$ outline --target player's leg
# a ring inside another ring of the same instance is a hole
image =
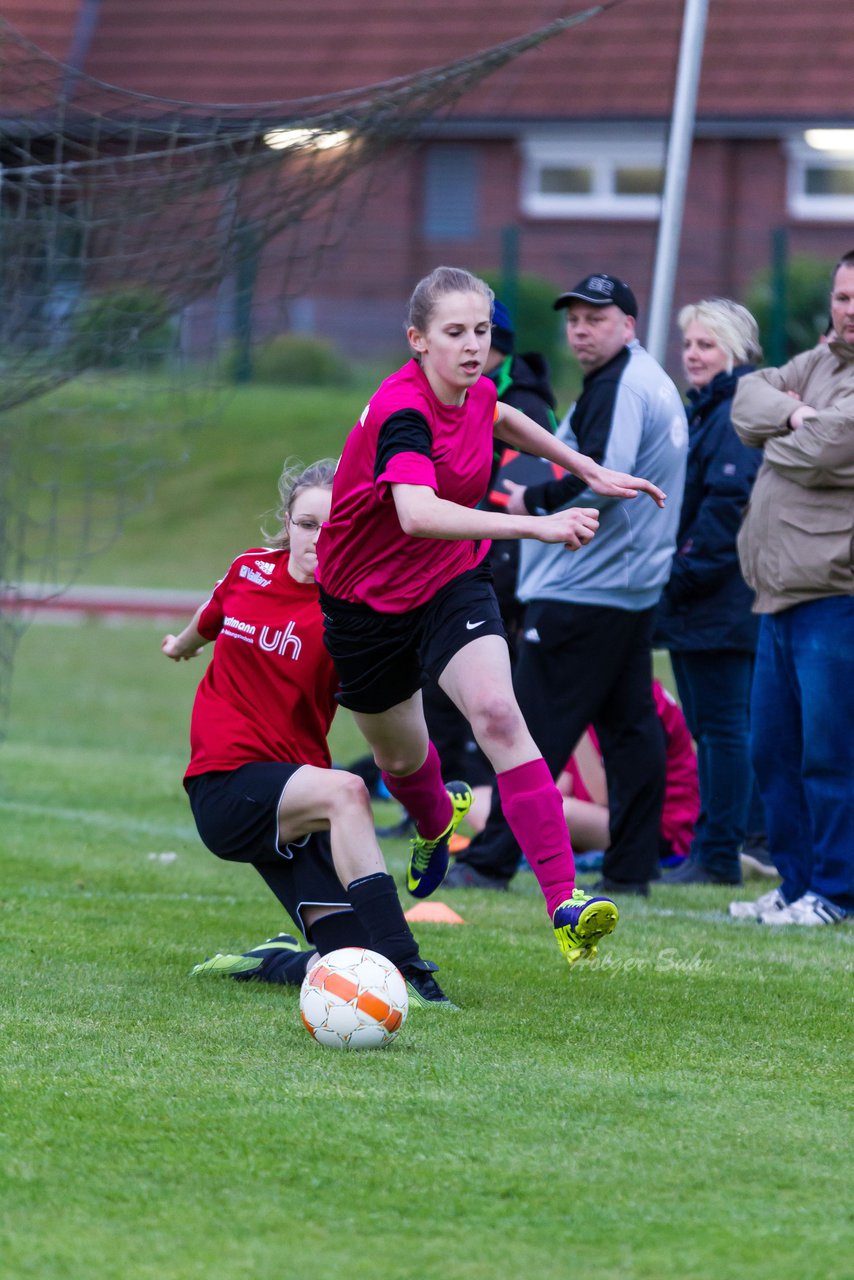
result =
[[[591,897],[575,887],[574,859],[561,796],[551,772],[524,723],[513,693],[506,645],[497,637],[487,636],[472,642],[454,656],[439,681],[470,722],[481,747],[493,765],[503,813],[541,888],[560,949],[569,963],[595,955],[597,942],[616,928],[618,913],[615,903],[603,896]]]
[[[472,791],[464,782],[443,783],[439,754],[428,736],[419,691],[404,702],[378,713],[353,712],[356,722],[371,746],[388,790],[414,819],[416,829],[407,875],[407,888],[415,897],[426,897],[440,885],[447,871],[449,840],[469,809],[472,801]]]
[[[524,721],[513,689],[508,646],[498,604],[488,573],[475,568],[438,592],[425,618],[421,655],[423,665],[471,725],[474,737],[496,773],[496,784],[508,823],[537,876],[551,916],[558,905],[573,893],[574,868],[569,837],[563,815],[562,801],[550,771]]]
[[[187,788],[191,807],[200,837],[210,851],[224,860],[256,864],[256,857],[275,857],[277,834],[277,807],[283,787],[296,768],[292,765],[266,763],[247,766],[229,773],[216,772],[189,778]],[[239,981],[258,979],[289,985],[300,985],[313,952],[304,951],[296,936],[281,932],[245,952],[219,952],[192,968],[192,976],[228,976]]]
[[[346,771],[304,766],[289,781],[279,803],[279,846],[286,850],[307,831],[316,833],[304,849],[292,847],[301,920],[307,893],[317,907],[324,876],[331,887],[331,871],[340,885],[366,939],[363,944],[387,957],[402,971],[410,987],[410,994],[422,1003],[449,1004],[432,975],[437,966],[421,957],[418,946],[405,918],[393,878],[389,875],[375,835],[369,794],[362,780]],[[343,928],[352,928],[350,922],[338,915],[320,917],[311,935],[321,954],[339,937]],[[334,945],[359,945],[337,941]],[[333,889],[327,889],[327,903]]]
[[[470,805],[470,792],[466,786],[451,796],[443,784],[439,756],[430,742],[424,718],[420,692],[423,676],[417,648],[423,622],[423,608],[399,615],[382,615],[364,606],[356,606],[322,596],[324,619],[324,640],[340,679],[339,701],[350,710],[372,750],[387,789],[410,814],[417,828],[407,887],[421,897],[439,885],[447,867],[447,840]]]
[[[422,689],[423,709],[430,739],[436,747],[441,763],[442,776],[446,780],[464,778],[472,789],[473,801],[466,818],[466,826],[475,834],[484,826],[490,806],[494,772],[488,760],[475,741],[470,724],[435,681],[431,677]],[[464,837],[458,836],[457,841],[463,841]]]
[[[565,820],[569,829],[575,852],[601,851],[606,849],[610,842],[610,816],[608,806],[571,796],[564,796],[563,803]]]

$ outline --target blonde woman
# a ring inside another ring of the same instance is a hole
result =
[[[759,619],[751,612],[753,594],[742,579],[735,538],[761,461],[760,451],[746,448],[738,439],[731,422],[732,401],[740,378],[752,371],[762,355],[755,318],[741,305],[731,300],[715,298],[684,307],[677,318],[683,335],[683,365],[688,385],[689,450],[685,490],[671,575],[659,607],[656,643],[668,649],[682,707],[697,748],[701,808],[689,859],[663,879],[672,884],[716,883],[733,885],[741,882],[740,849],[746,836],[753,785],[749,748],[749,703]]]

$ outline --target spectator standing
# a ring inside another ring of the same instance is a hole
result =
[[[756,321],[744,307],[727,299],[711,299],[684,307],[677,318],[683,337],[683,365],[690,388],[688,395],[689,448],[685,489],[671,573],[657,615],[656,644],[668,649],[681,704],[697,749],[701,807],[689,860],[664,877],[669,884],[723,883],[741,883],[740,850],[746,836],[753,783],[749,742],[749,704],[758,621],[752,611],[753,593],[742,580],[735,539],[761,461],[757,451],[743,446],[731,424],[732,403],[740,378],[751,372],[762,356]]]
[[[777,926],[819,926],[840,922],[854,910],[854,481],[854,250],[842,257],[833,274],[830,297],[832,336],[781,367],[757,371],[740,380],[731,416],[743,443],[762,448],[763,458],[738,540],[742,572],[756,595],[754,608],[761,616],[751,707],[751,741],[754,766],[765,810],[769,850],[783,883],[754,903],[731,903],[731,914]]]
[[[664,512],[602,500],[572,474],[534,487],[508,484],[511,500],[507,510],[540,515],[590,504],[599,509],[600,521],[593,551],[570,556],[521,549],[519,594],[526,606],[514,680],[520,706],[553,777],[557,777],[588,724],[593,723],[602,749],[608,788],[611,840],[595,892],[648,894],[649,881],[658,876],[660,820],[664,790],[665,744],[652,696],[651,637],[656,604],[669,575],[684,481],[687,435],[684,410],[674,383],[635,339],[637,304],[630,286],[608,274],[590,275],[555,301],[554,308],[567,310],[567,339],[585,374],[581,395],[559,428],[557,438],[607,464],[638,468],[670,495]],[[496,792],[488,823],[452,868],[451,885],[504,887],[518,868],[519,849],[503,817]]]

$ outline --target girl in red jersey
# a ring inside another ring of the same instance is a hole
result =
[[[594,508],[573,508],[542,517],[509,515],[475,509],[486,493],[496,437],[514,449],[540,456],[580,476],[595,493],[628,499],[645,490],[661,505],[665,495],[647,481],[606,469],[568,447],[519,411],[498,402],[495,385],[482,374],[491,339],[492,289],[468,272],[441,266],[418,284],[410,301],[407,336],[414,358],[382,383],[348,438],[334,480],[331,513],[317,544],[326,643],[341,680],[340,702],[351,709],[370,746],[388,789],[416,821],[408,875],[408,891],[423,898],[439,887],[448,866],[448,840],[472,803],[466,783],[442,785],[439,758],[428,737],[419,690],[426,671],[469,720],[476,739],[495,770],[505,816],[539,881],[558,943],[569,962],[593,953],[597,939],[615,928],[618,908],[607,898],[589,898],[574,887],[574,865],[559,792],[522,718],[513,693],[507,642],[489,573],[483,563],[491,538],[532,538],[578,550],[595,535],[599,514]]]
[[[252,864],[320,955],[343,946],[367,946],[390,958],[406,977],[412,1005],[451,1005],[432,975],[437,966],[421,959],[375,837],[369,794],[361,778],[332,766],[326,738],[336,707],[337,676],[324,646],[315,574],[317,537],[330,509],[333,462],[320,462],[300,472],[286,469],[280,482],[282,530],[269,544],[240,554],[182,633],[163,638],[162,653],[176,661],[195,657],[213,639],[214,653],[197,691],[191,721],[191,759],[184,780],[199,833],[207,847],[220,858]],[[220,974],[285,983],[301,983],[314,952],[301,950],[296,939],[284,933],[241,955],[218,955],[194,968],[193,974]]]

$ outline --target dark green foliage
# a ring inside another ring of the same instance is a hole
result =
[[[548,280],[532,275],[521,275],[513,282],[511,290],[495,273],[485,273],[484,277],[511,312],[515,324],[517,352],[537,351],[545,356],[553,367],[562,354],[565,346],[561,316],[553,310],[553,302],[560,292],[560,287]]]
[[[833,262],[799,254],[788,261],[783,273],[783,298],[779,298],[779,291],[772,267],[764,268],[756,274],[743,302],[757,320],[766,361],[770,364],[781,363],[795,355],[814,346],[829,323],[829,297]],[[785,349],[781,351],[776,336],[775,324],[779,324],[779,311],[782,305],[784,316],[781,334]]]
[[[279,335],[260,345],[252,354],[251,367],[251,380],[262,385],[275,386],[341,386],[349,384],[352,379],[350,367],[329,340],[305,334],[286,333]]]
[[[143,286],[111,290],[91,297],[79,308],[72,322],[68,353],[74,369],[99,368],[105,369],[153,367],[163,362],[174,346],[175,331],[169,302],[154,291]]]

